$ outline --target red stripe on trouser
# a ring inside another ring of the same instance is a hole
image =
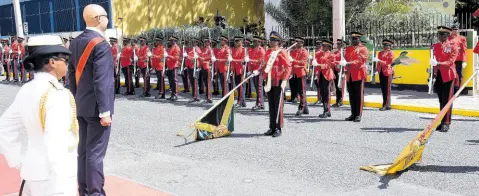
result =
[[[257,91],[257,96],[259,97],[257,105],[262,106],[262,103],[261,105],[263,98],[263,80],[262,80],[263,78],[259,76],[257,76],[257,81],[258,85],[257,88],[258,86]]]
[[[193,81],[193,88],[195,89],[192,89],[193,93],[192,91],[194,99],[197,99],[197,79],[194,78],[194,74],[195,74],[193,70],[193,77],[192,75],[193,79],[192,77]]]
[[[143,74],[144,84],[144,93],[148,92],[147,91],[147,80],[146,76],[147,68],[145,68],[145,72],[143,73],[141,74]]]
[[[363,107],[364,95],[364,90],[363,92],[364,86],[364,80],[365,79],[361,80],[361,86],[360,91],[361,97],[360,95],[359,111],[359,115],[362,116]]]
[[[342,91],[342,95],[341,100],[344,100],[345,91],[345,87],[346,81],[345,83],[345,78],[341,81],[342,85],[341,83],[342,88],[341,91]]]
[[[222,88],[223,86],[222,92],[223,90],[223,96],[226,96],[227,92],[228,94],[227,79],[227,75],[224,71],[224,73],[222,73],[224,77],[223,78],[223,84]]]
[[[283,103],[282,99],[280,100],[279,101],[280,104],[279,105],[280,109],[279,110],[280,114],[279,119],[279,128],[283,128]],[[281,96],[277,98],[279,98],[282,96],[280,95]]]
[[[160,79],[159,83],[160,87],[159,92],[160,94],[164,94],[164,84],[163,86],[164,80],[163,75],[164,74],[160,73],[159,76],[159,81]],[[160,72],[163,72],[161,70],[160,70]]]
[[[131,86],[130,88],[131,80],[130,74],[130,70],[129,66],[130,68],[129,64],[126,68],[127,68],[127,78],[128,76],[127,81],[128,79],[127,87],[127,91],[130,92],[131,92]]]
[[[306,90],[305,86],[304,77],[299,78],[301,79],[302,94],[301,97],[302,111],[303,113],[306,107]]]
[[[11,71],[10,68],[10,62],[12,61],[7,61],[6,65],[7,64],[6,68],[7,66],[7,74],[6,79],[9,80],[10,78]]]
[[[331,98],[331,93],[329,90],[327,91],[328,93],[328,105],[327,106],[328,112],[330,112]],[[332,89],[331,88],[332,80],[331,82],[330,80],[328,87],[328,89]]]
[[[387,93],[386,96],[387,94],[385,106],[387,107],[390,106],[390,98],[391,82],[391,77],[393,76],[388,76],[387,79],[387,90],[386,88]]]
[[[320,87],[320,78],[318,74],[317,78],[316,83],[317,81],[317,96],[318,102],[321,98]]]
[[[241,104],[243,97],[242,98],[243,92],[243,85],[242,85],[239,87],[238,94],[239,92],[238,97],[238,104]],[[243,75],[240,75],[240,82],[239,82],[240,84],[243,80]]]
[[[178,85],[177,74],[178,76],[176,69],[178,68],[175,68],[171,71],[173,71],[174,77],[174,81],[176,89],[175,95],[178,95],[179,89],[178,90]]]
[[[17,61],[16,60],[12,61],[14,62],[13,65],[13,78],[14,80],[18,78],[17,70],[16,67]]]
[[[205,71],[207,72],[207,76],[206,81],[207,85],[206,83],[207,89],[206,89],[207,91],[207,99],[211,99],[211,88],[210,90],[211,84],[211,72],[209,71]]]
[[[449,125],[451,120],[452,105],[451,103],[451,107],[448,110],[446,114],[446,120],[445,124],[448,125]],[[454,82],[455,81],[453,81],[450,86],[449,98],[446,103],[449,102],[449,99],[450,101],[453,95],[454,83]]]

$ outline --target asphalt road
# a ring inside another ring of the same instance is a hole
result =
[[[237,109],[235,115],[235,131],[231,136],[207,141],[186,143],[182,138],[175,136],[180,131],[187,135],[192,130],[189,126],[212,105],[200,104],[187,104],[190,95],[181,94],[180,100],[175,103],[144,98],[117,96],[110,143],[105,162],[105,170],[107,174],[121,176],[175,195],[191,196],[228,195],[276,195],[420,195],[476,195],[479,191],[479,165],[478,161],[479,135],[479,119],[459,117],[455,117],[449,133],[435,132],[425,150],[422,163],[399,175],[383,180],[389,183],[382,183],[377,175],[359,170],[359,166],[387,163],[391,163],[407,143],[431,121],[432,115],[400,111],[381,112],[375,109],[365,108],[362,123],[345,122],[342,120],[350,114],[349,106],[332,109],[332,118],[324,120],[317,117],[322,111],[322,106],[311,106],[311,115],[299,117],[294,116],[297,105],[285,104],[285,126],[282,136],[278,138],[266,137],[261,134],[268,129],[267,110],[259,112],[251,112],[252,100],[247,102],[248,108]],[[20,87],[0,84],[0,112],[4,112]],[[137,89],[137,94],[141,94],[141,89]]]

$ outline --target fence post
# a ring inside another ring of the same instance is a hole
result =
[[[49,3],[50,13],[49,11],[50,17],[51,29],[51,33],[55,32],[54,25],[54,21],[53,8],[53,4],[52,0],[50,0]]]

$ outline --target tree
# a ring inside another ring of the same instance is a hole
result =
[[[478,9],[479,9],[479,1],[477,0],[456,0],[456,9],[455,7],[456,16],[463,13],[468,13],[466,14],[472,13]],[[479,28],[479,17],[471,18],[472,28],[478,30]],[[467,21],[462,21],[461,22],[462,18],[458,17],[460,23],[466,22]]]

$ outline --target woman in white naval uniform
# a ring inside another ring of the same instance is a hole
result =
[[[62,39],[58,36],[36,36],[29,39],[27,45],[29,54],[24,61],[25,66],[35,71],[35,78],[21,87],[13,102],[0,118],[0,147],[6,158],[9,166],[19,168],[22,180],[22,191],[24,196],[49,196],[54,195],[75,196],[77,185],[76,177],[77,171],[77,158],[78,130],[75,101],[69,90],[57,81],[66,75],[68,58],[71,52],[62,45]],[[28,147],[24,156],[20,138],[21,133],[28,135]]]

